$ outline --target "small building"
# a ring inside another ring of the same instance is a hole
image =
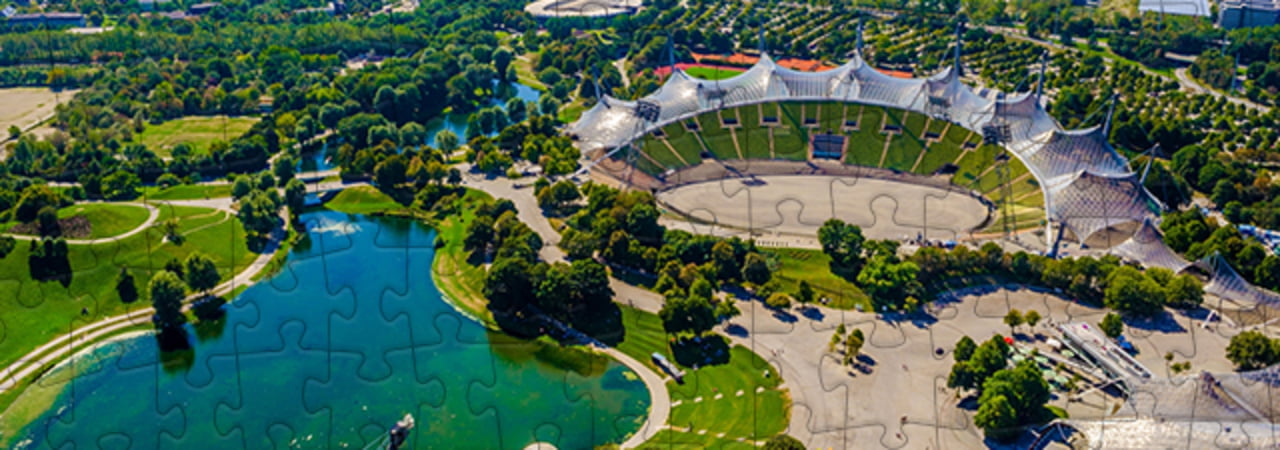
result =
[[[1220,3],[1218,26],[1225,29],[1232,29],[1250,27],[1262,27],[1280,24],[1280,0],[1224,0]]]
[[[77,27],[84,27],[87,23],[83,14],[71,12],[50,12],[46,13],[20,14],[15,14],[9,17],[5,23],[14,28],[36,28],[43,27],[54,28]]]
[[[1117,380],[1139,380],[1152,378],[1151,372],[1120,346],[1104,336],[1095,327],[1083,322],[1061,324],[1057,328],[1061,335],[1064,344],[1097,366],[1110,377]]]
[[[221,5],[219,2],[204,2],[196,4],[190,6],[187,11],[187,14],[191,16],[198,16],[209,12]]]

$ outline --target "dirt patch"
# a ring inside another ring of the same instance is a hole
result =
[[[56,104],[60,102],[64,103],[69,101],[79,90],[63,90],[56,93],[47,88],[20,87],[0,89],[0,104],[5,105],[0,111],[0,132],[4,133],[0,139],[8,139],[7,130],[11,125],[15,125],[24,130],[32,127],[44,120],[52,116]]]
[[[92,226],[90,221],[87,217],[78,215],[58,220],[58,224],[61,231],[60,237],[72,239],[81,239],[86,238],[91,235],[92,230]],[[27,223],[20,224],[11,228],[9,232],[14,234],[35,235],[39,235],[39,224],[35,221]]]

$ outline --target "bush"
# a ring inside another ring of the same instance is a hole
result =
[[[775,292],[767,298],[766,303],[769,307],[777,309],[782,309],[790,307],[792,299],[789,295],[779,292]]]

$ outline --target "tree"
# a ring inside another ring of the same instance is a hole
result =
[[[1280,343],[1255,330],[1249,330],[1232,337],[1226,349],[1226,357],[1235,364],[1238,370],[1254,370],[1266,367],[1280,361]]]
[[[500,47],[493,52],[491,56],[492,60],[492,64],[497,74],[501,77],[505,77],[511,62],[513,61],[514,57],[513,53],[508,49],[504,47]],[[505,80],[508,81],[515,81],[513,80]]]
[[[257,182],[256,189],[264,191],[270,191],[276,187],[276,179],[271,173],[264,171],[259,173],[258,174],[256,184]]]
[[[1123,332],[1124,325],[1119,315],[1113,313],[1109,313],[1099,322],[1099,327],[1107,337],[1114,339],[1120,336]]]
[[[285,186],[285,202],[288,207],[291,214],[296,217],[304,206],[306,198],[305,183],[295,178],[289,180]]]
[[[1015,328],[1023,323],[1023,317],[1019,310],[1015,309],[1010,309],[1007,314],[1003,318],[1003,323],[1011,327],[1011,333],[1013,333]]]
[[[1164,304],[1164,289],[1136,268],[1129,266],[1121,266],[1110,274],[1107,278],[1107,286],[1104,292],[1104,304],[1108,307],[1124,312],[1145,316],[1152,316],[1161,310]]]
[[[811,285],[805,280],[801,280],[798,287],[796,298],[800,303],[808,303],[814,300],[815,293],[814,292]]]
[[[241,200],[237,216],[241,221],[245,229],[251,236],[260,237],[268,235],[277,225],[279,206],[270,194],[255,189],[251,194]]]
[[[153,323],[157,329],[169,329],[178,327],[185,323],[185,317],[181,310],[183,300],[185,296],[185,284],[177,275],[169,271],[159,271],[153,277],[149,284],[148,290],[155,313],[152,318]]]
[[[529,275],[532,266],[522,258],[499,258],[490,268],[485,278],[483,293],[490,302],[489,307],[494,310],[501,311],[510,311],[522,309],[534,299],[534,290]]]
[[[1017,414],[1010,402],[1004,395],[995,396],[980,404],[979,408],[974,417],[974,424],[982,428],[987,436],[1003,441],[1017,435]]]
[[[38,211],[37,216],[37,221],[40,235],[54,237],[59,236],[61,232],[58,220],[57,209],[52,206],[45,206]]]
[[[374,171],[374,180],[377,185],[384,189],[393,189],[402,184],[407,180],[407,173],[408,167],[402,156],[397,154],[389,157],[376,165]]]
[[[692,297],[674,297],[666,299],[663,308],[659,311],[659,315],[663,322],[664,331],[673,334],[689,333],[695,335],[700,335],[711,329],[717,323],[713,308],[706,298]]]
[[[254,186],[250,176],[241,174],[233,180],[231,192],[233,199],[239,199],[246,196],[253,191]]]
[[[122,170],[118,170],[103,178],[102,183],[104,196],[110,200],[126,200],[135,198],[138,194],[137,190],[142,183],[136,174]]]
[[[775,436],[766,441],[763,447],[764,450],[804,450],[805,448],[804,444],[797,439],[787,434],[780,434],[782,435]]]
[[[839,219],[829,219],[818,229],[818,237],[825,254],[832,258],[833,264],[848,270],[854,270],[862,263],[862,247],[865,241],[859,226],[847,224]]]
[[[186,259],[184,265],[186,282],[189,287],[194,290],[206,293],[214,288],[221,281],[221,277],[213,260],[207,256],[200,253],[192,253]]]
[[[768,282],[772,276],[771,270],[769,269],[767,261],[761,254],[754,252],[748,252],[744,258],[742,273],[742,278],[746,281],[756,285],[762,285]]]
[[[583,304],[589,306],[598,306],[607,304],[612,301],[614,292],[610,286],[607,271],[603,264],[591,259],[580,259],[573,262],[570,266],[569,279],[574,298],[578,300]]]
[[[766,299],[766,303],[770,308],[781,309],[788,308],[791,304],[791,296],[781,292],[775,292]]]
[[[845,343],[846,347],[846,356],[849,358],[853,358],[857,356],[865,342],[865,337],[860,329],[854,328],[847,338]]]
[[[459,145],[459,137],[454,133],[447,129],[439,131],[435,136],[436,147],[440,148],[445,154],[449,154],[455,151]]]
[[[968,361],[972,356],[976,348],[976,343],[967,335],[959,339],[955,345],[953,355],[956,362],[961,362]]]
[[[728,241],[722,240],[712,246],[711,253],[711,259],[716,271],[716,276],[718,280],[727,281],[734,279],[741,273],[741,269],[733,247]]]
[[[137,300],[138,296],[137,288],[133,277],[129,272],[127,267],[122,266],[116,280],[116,290],[120,300],[124,303],[131,303]]]
[[[901,309],[906,298],[915,296],[922,288],[918,275],[919,267],[911,261],[897,261],[893,255],[880,254],[872,258],[858,273],[856,281],[872,299],[878,309]]]
[[[1165,287],[1165,297],[1169,305],[1184,308],[1191,308],[1200,305],[1203,301],[1203,285],[1198,279],[1191,275],[1184,274],[1172,278]]]
[[[1031,328],[1033,328],[1038,324],[1042,318],[1039,312],[1035,310],[1031,310],[1026,312],[1022,320]]]
[[[272,172],[277,180],[282,183],[294,179],[295,174],[294,169],[297,163],[295,159],[290,157],[280,157],[273,162]]]

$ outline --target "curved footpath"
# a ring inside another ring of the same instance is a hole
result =
[[[127,202],[123,203],[111,203],[114,204],[142,207],[148,210],[149,214],[148,218],[141,224],[130,231],[117,235],[94,239],[66,239],[66,243],[74,245],[88,245],[124,239],[137,234],[152,226],[158,217],[160,211],[150,204],[137,202]],[[18,240],[40,240],[43,236],[9,234],[5,234],[11,236]],[[75,202],[79,204],[103,203],[101,202]]]
[[[4,392],[15,387],[24,379],[31,376],[43,367],[67,357],[77,349],[122,329],[147,322],[154,311],[151,307],[147,307],[97,321],[58,337],[26,354],[15,362],[0,370],[0,392]],[[227,294],[240,286],[253,284],[252,278],[267,266],[286,235],[283,227],[273,231],[262,253],[243,270],[230,279],[216,286],[210,293],[215,296]],[[194,294],[184,299],[187,304],[203,297],[201,294]],[[287,216],[283,216],[283,220],[287,221]]]

